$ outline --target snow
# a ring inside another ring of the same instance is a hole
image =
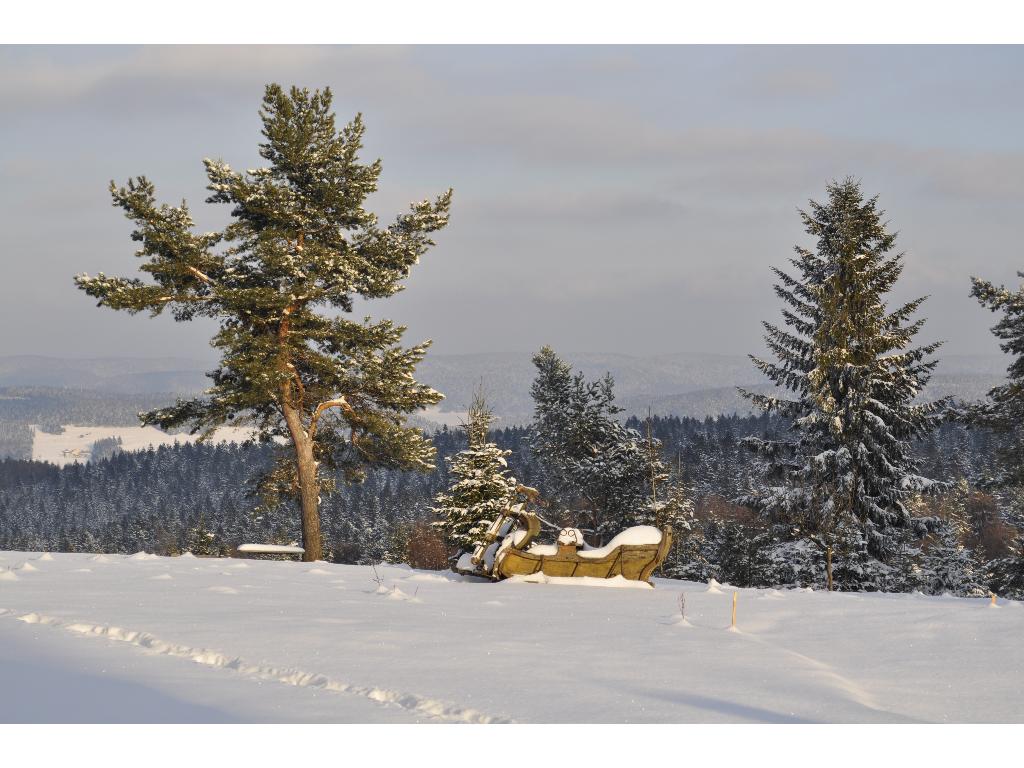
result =
[[[79,426],[63,424],[64,432],[60,434],[50,434],[33,427],[32,460],[45,461],[60,466],[88,461],[93,444],[101,439],[121,438],[121,450],[136,451],[158,446],[195,442],[199,436],[185,433],[171,435],[152,426],[127,427],[111,426]],[[252,437],[253,429],[237,427],[222,427],[213,434],[212,442],[233,442],[240,443]]]
[[[558,551],[557,545],[551,544],[532,544],[526,551],[530,554],[541,556],[552,556],[557,555]]]
[[[563,528],[560,532],[557,539],[557,544],[569,545],[573,544],[578,545],[582,545],[584,542],[584,538],[582,532],[576,528]]]
[[[301,547],[297,546],[247,543],[238,546],[237,551],[245,553],[263,553],[270,554],[274,553],[285,554],[303,554],[305,550]]]
[[[519,579],[497,582],[386,565],[371,567],[276,561],[71,554],[0,553],[0,593],[0,681],[14,681],[18,696],[0,697],[0,722],[507,722],[1022,722],[1024,706],[1019,692],[1024,684],[1024,608],[1020,603],[947,597],[748,589],[655,579],[655,588],[623,580]],[[732,597],[738,592],[737,631],[729,631]],[[685,594],[686,621],[680,620],[680,595]]]
[[[662,534],[661,530],[653,526],[636,526],[627,529],[614,537],[610,543],[613,545],[646,545],[659,544],[662,538]]]
[[[515,583],[544,584],[556,584],[565,586],[584,587],[639,589],[653,589],[651,585],[646,582],[626,579],[621,575],[609,578],[584,577],[552,577],[539,572],[531,575],[519,575],[510,577],[507,581]]]
[[[600,559],[609,555],[618,547],[624,545],[652,545],[661,543],[662,533],[658,528],[651,526],[636,526],[627,529],[612,538],[610,542],[602,547],[581,550],[577,553],[580,558],[589,559]]]
[[[477,567],[472,561],[472,554],[468,552],[463,552],[460,556],[457,562],[456,567],[461,570],[468,571],[472,571],[477,569]]]

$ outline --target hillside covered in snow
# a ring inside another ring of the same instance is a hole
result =
[[[1021,722],[1024,706],[1019,693],[1024,682],[1024,605],[1012,601],[907,595],[740,589],[736,630],[729,627],[733,587],[656,579],[656,588],[612,581],[593,584],[486,582],[393,566],[357,566],[208,558],[0,552],[0,675],[18,695],[0,697],[0,722],[769,722]]]

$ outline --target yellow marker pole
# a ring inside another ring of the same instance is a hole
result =
[[[737,606],[738,592],[734,592],[732,598],[732,606],[731,627],[734,628],[736,627],[736,614]]]
[[[992,606],[996,606],[997,597],[995,593],[990,591],[991,603]]]

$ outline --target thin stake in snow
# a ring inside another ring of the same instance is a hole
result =
[[[737,609],[738,591],[733,593],[732,600],[731,623],[731,628],[734,629],[736,628],[736,615]]]

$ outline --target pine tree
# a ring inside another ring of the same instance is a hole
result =
[[[263,99],[261,156],[268,165],[241,174],[219,160],[205,160],[210,203],[231,205],[232,222],[222,231],[196,234],[188,206],[157,205],[154,184],[141,175],[120,188],[111,182],[112,199],[136,225],[131,238],[142,244],[137,253],[152,280],[80,275],[75,283],[103,306],[135,313],[146,310],[155,316],[168,309],[178,322],[209,316],[221,323],[212,344],[222,353],[208,395],[144,414],[142,423],[168,428],[184,425],[207,436],[217,426],[255,424],[261,442],[283,437],[289,446],[261,488],[269,504],[284,496],[299,501],[306,561],[322,557],[318,497],[333,490],[331,468],[343,468],[347,480],[360,480],[367,464],[428,471],[434,467],[434,448],[418,430],[405,425],[406,415],[440,400],[441,394],[416,382],[412,375],[430,342],[401,348],[402,328],[387,320],[357,322],[348,318],[356,300],[391,297],[432,243],[429,234],[447,225],[451,190],[434,200],[415,203],[389,227],[379,227],[376,216],[362,206],[376,187],[382,164],[359,162],[364,126],[360,116],[337,131],[329,92],[268,85]]]
[[[518,484],[508,471],[507,458],[511,453],[488,441],[488,431],[494,418],[482,392],[478,389],[469,408],[465,428],[469,447],[447,460],[453,482],[448,490],[437,495],[433,512],[441,518],[433,523],[441,529],[447,541],[461,551],[471,551],[479,542],[493,520],[515,503]]]
[[[909,443],[935,426],[946,403],[913,404],[938,361],[930,358],[940,343],[910,347],[924,320],[909,321],[925,299],[917,299],[890,311],[884,300],[902,272],[902,253],[892,253],[896,236],[888,231],[875,197],[865,201],[858,183],[850,179],[828,185],[826,203],[810,202],[810,212],[800,212],[807,233],[818,239],[815,251],[796,247],[795,277],[776,268],[776,293],[784,302],[783,316],[787,330],[765,322],[765,341],[777,361],[751,357],[758,369],[777,385],[795,394],[793,398],[739,391],[766,412],[779,414],[788,422],[790,434],[779,439],[747,438],[744,443],[761,455],[768,485],[739,500],[775,520],[791,525],[820,548],[825,557],[827,586],[832,589],[832,559],[840,542],[840,529],[857,526],[871,555],[884,556],[886,530],[924,524],[910,514],[906,500],[937,485],[919,474]]]
[[[532,427],[532,451],[544,464],[555,485],[549,492],[559,504],[569,507],[569,519],[562,521],[589,530],[600,542],[623,528],[647,522],[651,466],[649,450],[638,433],[621,425],[614,417],[623,410],[614,404],[613,381],[610,375],[589,383],[581,373],[572,374],[570,367],[546,346],[532,359],[538,374],[530,390],[535,404],[535,418]]]

